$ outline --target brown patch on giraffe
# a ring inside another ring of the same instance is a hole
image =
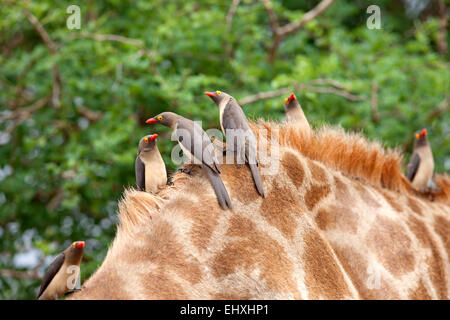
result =
[[[305,283],[308,289],[310,299],[317,299],[325,296],[328,299],[342,299],[351,295],[349,288],[345,280],[342,272],[335,257],[334,258],[333,252],[327,244],[317,232],[313,230],[304,236],[304,253],[302,257],[304,263],[305,279]]]
[[[275,227],[287,237],[292,237],[297,226],[297,222],[295,220],[295,216],[299,214],[300,208],[299,202],[295,194],[288,188],[282,187],[274,180],[272,189],[266,198],[264,198],[259,209],[260,214],[264,217],[269,224]]]
[[[380,203],[374,198],[364,185],[363,186],[361,182],[353,182],[353,185],[359,193],[361,199],[370,206],[376,208],[377,208],[381,207]]]
[[[327,175],[324,169],[319,165],[313,161],[308,161],[308,165],[311,172],[312,176],[317,182],[322,183],[326,182],[328,180]]]
[[[331,192],[330,186],[328,185],[311,185],[307,191],[305,195],[305,203],[308,209],[311,210],[324,198]]]
[[[440,256],[439,251],[427,228],[423,222],[414,216],[410,214],[408,221],[408,225],[410,229],[415,235],[420,242],[425,248],[429,248],[431,251],[431,255],[427,259],[427,263],[429,268],[429,272],[430,276],[435,288],[438,293],[439,299],[447,299],[447,282],[445,272],[445,267],[442,256]]]
[[[165,272],[169,270],[174,272],[182,278],[194,284],[199,282],[202,276],[198,263],[189,262],[189,258],[184,253],[184,246],[176,240],[176,233],[173,227],[168,223],[159,219],[153,226],[152,232],[142,232],[142,235],[137,234],[135,239],[144,238],[149,245],[144,251],[141,246],[130,244],[126,251],[121,254],[122,258],[127,262],[132,264],[138,261],[150,262],[158,266],[159,271],[158,276],[163,277]],[[154,275],[149,274],[147,275],[153,279]],[[147,282],[144,275],[143,279]]]
[[[336,200],[338,200],[340,202],[345,202],[351,199],[351,197],[348,186],[342,181],[342,179],[337,176],[334,176],[335,186],[335,194]]]
[[[359,218],[358,214],[350,209],[340,205],[332,205],[326,208],[319,209],[317,214],[315,220],[318,226],[322,230],[339,230],[344,232],[348,232],[353,234],[357,232],[358,225],[357,223]]]
[[[145,293],[149,299],[162,300],[185,300],[190,298],[185,291],[181,288],[179,284],[171,279],[171,277],[161,272],[155,274],[148,272],[143,278],[142,285]]]
[[[416,200],[409,196],[408,197],[408,205],[411,209],[413,211],[419,215],[423,216],[422,210],[419,204]]]
[[[415,260],[413,253],[411,251],[411,241],[401,224],[386,217],[378,216],[373,223],[371,228],[367,235],[366,240],[368,246],[373,250],[384,267],[390,271],[393,275],[398,276],[414,270]]]
[[[359,293],[362,299],[400,299],[398,292],[383,278],[380,279],[380,287],[369,288],[370,278],[371,276],[368,272],[368,265],[367,258],[356,251],[353,247],[343,246],[338,243],[330,242],[341,264]]]
[[[291,152],[286,152],[283,157],[281,161],[280,161],[283,166],[285,169],[287,174],[297,188],[301,186],[304,180],[305,176],[305,171],[302,164],[298,159],[298,157]]]
[[[432,299],[427,290],[421,278],[420,280],[417,287],[410,293],[409,299],[414,300],[430,300]]]
[[[391,206],[394,210],[398,212],[402,212],[403,211],[403,207],[391,193],[390,191],[387,191],[383,189],[379,189],[379,190],[386,200]],[[396,195],[398,197],[399,195],[400,194]]]
[[[247,164],[243,164],[238,168],[234,165],[229,165],[221,165],[221,176],[224,181],[229,192],[230,198],[234,201],[236,199],[242,203],[247,204],[256,200],[261,197],[257,192],[251,172]],[[264,175],[261,175],[261,178],[264,184]]]
[[[214,277],[225,277],[238,271],[245,272],[249,275],[256,269],[260,270],[260,276],[270,290],[286,293],[288,291],[294,293],[294,295],[299,295],[295,282],[291,277],[293,273],[293,261],[287,257],[284,249],[280,244],[265,233],[258,230],[254,222],[246,218],[235,215],[230,218],[230,225],[226,235],[232,237],[239,237],[239,240],[230,241],[212,260],[212,269]]]
[[[436,232],[441,238],[445,248],[446,248],[448,258],[450,259],[450,221],[441,216],[436,216],[435,219],[434,224],[434,228]]]
[[[193,224],[189,233],[190,235],[190,239],[195,246],[199,249],[206,249],[208,245],[214,230],[217,225],[220,213],[222,213],[216,199],[202,199],[202,201],[193,201],[187,198],[179,198],[169,203],[171,204],[165,210],[174,210],[171,208],[176,208],[179,210],[183,207],[182,215],[191,220],[192,220]]]

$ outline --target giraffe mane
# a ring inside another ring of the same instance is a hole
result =
[[[410,183],[404,175],[402,169],[403,154],[397,149],[384,148],[378,141],[370,141],[360,133],[349,133],[338,127],[324,126],[310,134],[307,128],[301,127],[293,123],[288,123],[269,121],[260,119],[248,122],[258,137],[265,129],[269,142],[273,134],[278,135],[280,145],[294,149],[304,156],[317,161],[350,177],[359,179],[376,186],[405,193],[409,193],[426,198],[427,194],[420,194],[412,189]],[[130,188],[125,190],[122,198],[119,202],[119,230],[128,231],[136,225],[141,225],[159,211],[168,198],[190,181],[189,177],[183,173],[176,173],[172,178],[174,185],[165,187],[157,196]],[[434,180],[440,191],[432,193],[436,201],[450,202],[450,176],[446,174],[436,174]]]
[[[309,134],[308,128],[301,127],[293,123],[288,123],[269,121],[259,119],[255,122],[249,124],[258,136],[261,129],[267,130],[267,135],[270,140],[271,133],[276,128],[278,132],[280,145],[291,147],[310,159],[318,161],[331,168],[351,177],[364,180],[372,185],[406,193],[410,193],[420,197],[433,196],[437,201],[450,202],[450,176],[445,173],[435,174],[434,180],[439,190],[425,193],[420,193],[414,190],[402,171],[403,153],[398,149],[384,148],[379,141],[370,141],[360,133],[352,132],[345,132],[343,128],[325,125],[317,130],[313,134]]]

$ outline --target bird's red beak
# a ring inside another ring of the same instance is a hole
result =
[[[291,93],[290,97],[289,98],[289,102],[293,100],[296,100],[296,95],[295,97],[294,93]]]
[[[85,242],[84,241],[81,241],[77,242],[76,246],[77,248],[81,248],[85,247]]]
[[[150,140],[153,141],[159,136],[157,134],[153,134],[152,136],[151,134]]]
[[[211,97],[215,96],[215,93],[213,92],[204,92],[207,96]]]
[[[422,137],[427,135],[427,130],[425,128],[421,131],[420,136]]]
[[[155,123],[158,121],[154,118],[150,118],[146,120],[146,123]]]

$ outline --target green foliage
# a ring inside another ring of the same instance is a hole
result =
[[[450,81],[448,58],[438,54],[436,47],[439,22],[433,15],[419,21],[406,18],[403,8],[388,1],[376,1],[381,8],[382,30],[366,29],[366,9],[373,1],[339,1],[317,18],[281,42],[274,65],[267,63],[267,51],[271,41],[271,31],[268,17],[260,1],[241,1],[229,27],[225,21],[231,1],[119,1],[81,2],[81,30],[68,30],[66,9],[74,1],[7,1],[0,12],[0,207],[0,269],[20,269],[19,256],[33,249],[40,253],[37,257],[54,256],[76,240],[87,240],[87,247],[82,269],[82,282],[99,266],[115,233],[117,202],[125,186],[134,186],[134,161],[139,139],[148,133],[160,133],[159,146],[170,172],[176,168],[169,158],[173,145],[168,130],[162,127],[145,125],[145,119],[168,109],[193,119],[202,120],[204,128],[218,127],[218,113],[216,107],[202,92],[220,89],[230,93],[238,99],[261,92],[308,83],[317,79],[331,79],[340,83],[342,90],[365,99],[358,101],[351,101],[339,95],[306,89],[295,91],[310,122],[315,126],[328,123],[363,132],[368,137],[382,141],[386,146],[405,148],[409,154],[415,131],[427,126],[438,172],[450,169],[450,112],[434,113],[447,98]],[[56,108],[49,102],[24,119],[9,133],[5,133],[15,120],[4,118],[52,94],[54,64],[58,68],[61,79],[61,106]],[[0,276],[0,298],[33,299],[41,281],[4,277]],[[283,119],[283,96],[244,105],[244,110],[249,118]],[[273,7],[281,25],[298,19],[317,2],[273,1]],[[53,56],[25,15],[26,7],[39,20],[58,48]],[[141,41],[101,41],[87,35],[113,34]],[[376,87],[376,116],[379,120],[374,122],[371,101]],[[39,271],[43,271],[51,260],[47,259]]]

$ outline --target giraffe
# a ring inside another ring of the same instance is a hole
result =
[[[262,175],[266,198],[259,197],[253,185],[250,171],[244,166],[222,165],[222,178],[233,200],[234,208],[228,211],[221,210],[202,170],[194,169],[191,176],[179,173],[173,176],[173,184],[154,195],[128,188],[119,202],[119,221],[116,236],[101,266],[83,285],[81,290],[71,295],[68,299],[448,299],[450,295],[450,177],[445,174],[436,174],[436,183],[441,191],[430,197],[415,191],[401,172],[402,156],[397,150],[383,149],[378,142],[371,142],[359,134],[349,134],[340,129],[325,127],[310,134],[295,124],[258,121],[249,123],[258,137],[265,130],[269,142],[274,136],[279,143],[279,152],[273,157],[279,164],[275,174]],[[266,160],[260,153],[259,163],[262,168],[268,168]]]

